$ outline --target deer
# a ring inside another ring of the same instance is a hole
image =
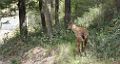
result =
[[[76,25],[75,23],[71,22],[69,22],[68,25],[68,29],[71,29],[74,33],[76,38],[77,44],[76,43],[77,47],[76,45],[77,49],[77,52],[80,53],[80,56],[82,52],[85,52],[86,45],[87,45],[88,37],[88,30],[84,27],[80,26],[82,27]],[[85,54],[86,54],[87,53],[85,53]]]

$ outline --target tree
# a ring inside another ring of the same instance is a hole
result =
[[[26,11],[25,0],[19,0],[18,4],[19,12],[19,21],[20,25],[19,23],[20,32],[20,36],[22,40],[26,39],[27,37],[27,31],[28,33],[27,28],[27,21],[25,21],[26,19],[26,13],[25,9]]]
[[[120,12],[120,0],[115,0],[116,8],[117,8],[117,12]]]
[[[75,10],[78,11],[79,10],[78,8],[79,4],[78,6],[79,3],[79,0],[76,0],[75,6]],[[75,17],[76,19],[79,14],[78,12],[75,12]]]
[[[59,0],[55,0],[55,24],[58,29],[59,27]]]
[[[54,8],[55,10],[55,0],[49,0],[48,3],[52,6],[48,6],[49,10],[50,10],[51,20],[52,20],[56,19],[54,18],[55,14],[54,12],[55,12]]]
[[[65,23],[65,28],[67,28],[67,25],[71,19],[71,3],[70,5],[71,1],[72,0],[65,0],[65,17],[64,18],[65,22],[64,25]]]
[[[0,30],[2,27],[2,22],[0,22]]]
[[[49,9],[47,5],[48,1],[47,3],[47,0],[43,0],[43,10],[44,12],[46,25],[47,29],[47,33],[50,38],[52,38],[52,21],[50,15],[51,17]]]
[[[42,5],[43,1],[44,0],[39,0],[39,7],[41,19],[42,27],[43,32],[46,33],[47,28],[46,27],[45,17],[43,9],[43,3]]]

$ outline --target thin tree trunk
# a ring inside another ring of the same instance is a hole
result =
[[[65,28],[67,28],[67,24],[70,22],[71,18],[71,3],[70,5],[71,1],[72,0],[65,0],[65,18],[64,16],[65,24],[64,22]]]
[[[75,18],[76,20],[78,15],[79,15],[77,11],[78,11],[78,2],[80,1],[76,0],[75,7]]]
[[[28,34],[27,27],[27,21],[25,21],[26,19],[26,10],[25,12],[26,9],[25,4],[25,0],[19,0],[18,6],[19,10],[19,21],[20,33],[21,39],[24,40],[27,38],[27,32]]]
[[[2,18],[0,15],[0,30],[2,27],[1,17]]]
[[[120,0],[115,0],[116,8],[117,8],[117,12],[119,12],[120,14]]]
[[[45,34],[47,30],[46,25],[44,13],[42,8],[44,7],[42,6],[43,4],[42,5],[43,1],[41,0],[39,0],[39,7],[41,19],[42,26],[42,30]]]
[[[59,0],[55,0],[55,24],[58,29],[60,27],[59,18]]]
[[[54,1],[56,0],[50,0],[50,5],[52,5],[48,8],[50,11],[49,10],[51,19],[51,23],[52,25],[52,21],[56,19],[54,17],[55,15],[54,11],[55,13],[54,8],[55,10],[54,6],[55,8]]]
[[[49,10],[49,9],[46,2],[48,0],[44,0],[43,3],[44,3],[43,6],[43,10],[45,15],[45,19],[46,23],[47,31],[49,37],[52,38],[52,22],[51,24],[52,21],[50,15],[51,17]]]

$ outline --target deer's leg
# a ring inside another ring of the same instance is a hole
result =
[[[81,38],[81,51],[84,52],[84,40],[85,39]]]
[[[84,50],[83,50],[85,54],[86,57],[86,53],[85,49],[87,44],[87,40],[89,39],[85,38],[84,41]]]
[[[78,53],[80,53],[81,55],[80,48],[80,38],[77,37],[77,49]]]
[[[88,38],[85,38],[84,41],[84,49],[85,49],[87,44]]]

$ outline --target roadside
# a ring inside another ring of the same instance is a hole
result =
[[[1,22],[2,25],[0,31],[0,45],[4,43],[4,39],[10,38],[15,34],[13,33],[18,26],[19,22],[19,20],[18,16],[11,16],[13,17],[8,17],[2,18],[0,22]]]

